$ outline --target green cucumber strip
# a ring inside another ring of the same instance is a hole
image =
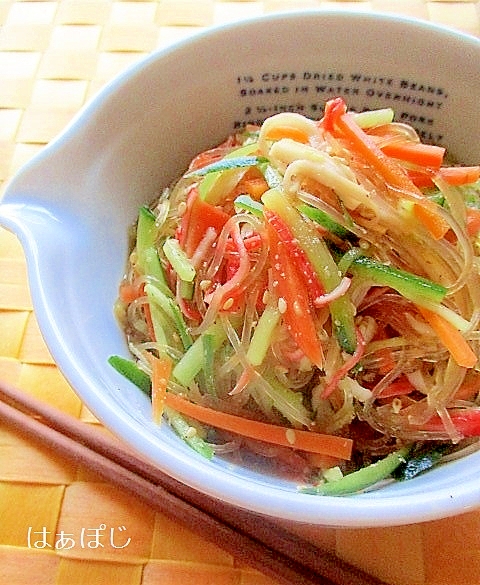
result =
[[[183,249],[180,246],[180,244],[176,238],[167,238],[163,245],[163,252],[180,279],[186,282],[192,282],[196,276],[196,271]]]
[[[214,369],[215,345],[215,341],[214,336],[210,333],[205,333],[202,337],[202,343],[204,355],[204,362],[203,367],[204,379],[206,390],[210,395],[216,396],[217,394]]]
[[[330,303],[329,308],[335,336],[341,348],[350,354],[354,353],[357,347],[357,339],[354,321],[354,307],[349,296],[344,295]]]
[[[236,209],[247,211],[258,217],[263,217],[263,205],[259,202],[254,200],[248,195],[239,195],[234,201],[234,205]]]
[[[166,406],[164,409],[165,414],[169,423],[178,436],[195,451],[208,459],[212,459],[214,455],[214,448],[209,444],[200,436],[191,430],[196,428],[192,427],[185,418],[174,410]]]
[[[308,427],[311,421],[309,412],[303,403],[304,397],[302,392],[295,391],[284,385],[272,374],[266,373],[262,376],[266,383],[257,385],[261,393],[266,395],[267,399],[271,400],[272,405],[288,420],[293,424],[300,424]]]
[[[420,304],[425,301],[435,303],[440,303],[446,295],[447,289],[443,286],[425,278],[416,275],[381,263],[365,256],[361,256],[353,260],[349,269],[352,274],[366,280],[370,280],[376,284],[382,286],[388,286],[394,289],[407,299]]]
[[[238,156],[234,158],[225,158],[190,172],[185,175],[186,178],[197,177],[202,177],[211,173],[219,172],[232,169],[249,167],[258,165],[267,162],[268,158],[257,156]]]
[[[349,236],[349,231],[335,221],[325,212],[319,209],[306,204],[302,204],[298,206],[300,212],[320,225],[331,233],[343,239]]]
[[[193,299],[194,289],[194,283],[192,282],[188,282],[180,280],[180,288],[179,290],[181,298],[188,300],[192,300]]]
[[[396,480],[401,481],[409,480],[435,466],[442,458],[445,453],[452,448],[452,444],[442,444],[432,448],[430,445],[428,445],[411,453],[411,456],[394,471],[392,475]]]
[[[111,355],[107,361],[114,369],[150,397],[151,395],[151,380],[148,374],[139,368],[136,362],[118,355]]]
[[[137,253],[141,256],[145,250],[155,245],[157,233],[155,222],[155,217],[152,211],[145,205],[144,205],[139,208],[137,225],[136,237]]]
[[[150,313],[155,339],[158,345],[162,347],[166,347],[170,345],[170,340],[166,334],[172,330],[171,321],[170,321],[160,306],[155,301],[152,296],[147,294],[149,302]]]
[[[204,200],[208,200],[210,192],[213,190],[215,191],[214,187],[218,188],[217,181],[222,177],[222,173],[225,174],[225,170],[213,172],[210,170],[203,178],[199,185],[199,191],[200,197]],[[252,155],[258,151],[258,144],[254,142],[235,149],[229,152],[222,160],[228,160]],[[235,171],[246,167],[233,167],[226,173],[228,174]]]
[[[357,247],[352,247],[339,259],[337,259],[338,263],[338,268],[344,276],[348,271],[352,263],[359,257],[364,255],[364,251]]]
[[[155,310],[156,305],[160,309],[164,316],[174,325],[182,343],[183,349],[187,349],[192,345],[193,340],[189,332],[180,309],[172,298],[163,293],[159,288],[149,282],[145,287],[145,292],[150,302],[151,309]],[[168,329],[165,318],[162,319],[160,315],[158,318],[162,327],[164,338]],[[155,327],[155,320],[153,320],[156,335],[158,330]],[[154,317],[154,312],[152,312],[152,320]],[[158,336],[156,341],[159,341]]]
[[[177,329],[179,335],[182,342],[183,347],[186,351],[193,343],[193,339],[184,320],[183,314],[178,306],[173,299],[169,299],[169,302],[172,313],[174,323]]]
[[[204,350],[202,337],[205,335],[212,335],[212,344],[215,350],[219,349],[226,339],[226,334],[223,326],[219,323],[213,323],[206,331],[195,340],[173,369],[172,375],[182,385],[187,386],[192,382],[197,374],[202,370],[204,363]]]
[[[246,354],[249,361],[254,367],[261,365],[266,355],[271,343],[273,333],[280,319],[281,315],[277,304],[267,304],[257,323]]]
[[[394,118],[394,110],[391,108],[385,108],[383,109],[369,110],[362,112],[356,113],[352,113],[356,123],[363,129],[388,124],[392,122]]]
[[[270,189],[271,188],[276,188],[281,186],[283,182],[283,177],[278,170],[274,168],[271,164],[267,163],[260,163],[259,168],[263,175]]]
[[[338,496],[351,494],[361,491],[390,476],[398,466],[402,464],[406,459],[411,447],[404,447],[392,453],[391,453],[384,458],[372,464],[344,476],[340,479],[333,481],[324,483],[317,486],[304,488],[300,491],[307,493],[330,496]]]
[[[144,275],[161,283],[167,288],[167,283],[157,250],[156,241],[158,231],[155,221],[155,216],[147,206],[142,206],[139,210],[137,225],[136,238],[137,263],[140,270]]]
[[[171,334],[172,330],[173,315],[169,301],[169,297],[162,292],[158,287],[151,283],[147,283],[144,288],[145,293],[149,302],[151,317],[156,341],[161,345],[175,345]]]

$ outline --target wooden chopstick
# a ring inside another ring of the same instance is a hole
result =
[[[98,473],[101,477],[133,494],[152,508],[215,543],[243,563],[256,569],[286,585],[385,585],[384,583],[288,531],[267,517],[238,508],[201,493],[168,476],[114,438],[102,432],[94,426],[82,422],[8,384],[0,382],[0,419],[30,440],[35,439],[52,448],[56,453],[73,460]]]

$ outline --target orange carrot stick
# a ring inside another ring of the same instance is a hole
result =
[[[473,368],[476,364],[478,360],[477,356],[463,336],[452,324],[447,321],[440,315],[430,310],[423,307],[417,306],[419,311],[438,336],[443,345],[447,348],[458,365],[467,368]]]
[[[467,208],[466,215],[466,222],[467,232],[470,237],[476,237],[480,231],[480,209],[472,208]]]
[[[432,205],[420,204],[417,201],[414,205],[413,210],[414,214],[421,223],[429,232],[433,238],[438,240],[445,236],[448,230],[445,230],[445,221],[439,215],[432,202]]]
[[[436,170],[426,169],[409,169],[407,172],[413,183],[419,188],[430,187],[434,185],[433,179],[437,176],[442,179],[448,184],[454,186],[459,186],[473,183],[480,179],[480,166],[453,166],[451,167],[442,167]]]
[[[476,182],[480,177],[480,166],[459,167],[454,166],[450,167],[444,167],[439,170],[439,176],[451,185],[462,185]]]
[[[404,161],[413,163],[420,166],[431,168],[439,168],[442,164],[445,153],[445,148],[438,146],[428,144],[409,142],[394,142],[384,145],[381,149],[384,153],[391,157]]]
[[[182,414],[214,427],[236,433],[254,439],[282,446],[289,447],[308,452],[325,454],[346,460],[350,459],[353,444],[352,440],[339,436],[323,434],[309,431],[288,428],[257,421],[215,410],[191,402],[171,392],[167,392],[165,404]]]

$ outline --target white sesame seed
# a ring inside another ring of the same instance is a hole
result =
[[[225,302],[223,305],[223,309],[225,310],[229,310],[233,305],[234,303],[234,299],[231,297],[229,297]]]
[[[298,301],[294,301],[293,305],[293,309],[296,315],[302,315],[302,310],[300,305]]]
[[[286,312],[287,308],[287,304],[286,300],[282,297],[281,296],[278,300],[278,309],[281,314],[283,314]]]
[[[286,438],[289,444],[294,445],[296,441],[296,437],[295,430],[293,429],[287,429],[285,435],[286,433]]]
[[[186,439],[190,439],[196,436],[197,432],[197,430],[195,427],[191,426],[190,426],[187,431],[186,430],[185,437]]]

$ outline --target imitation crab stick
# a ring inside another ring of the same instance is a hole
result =
[[[480,409],[476,408],[472,408],[468,409],[449,410],[449,415],[452,422],[456,429],[465,437],[480,437]],[[433,431],[440,431],[444,430],[444,424],[441,418],[437,415],[435,415],[422,426],[423,429]]]
[[[264,215],[269,225],[273,229],[269,230],[270,236],[270,240],[277,234],[278,238],[285,250],[288,256],[295,264],[299,269],[300,275],[304,277],[305,291],[305,296],[312,296],[313,300],[318,297],[322,296],[326,291],[320,282],[316,273],[305,252],[299,245],[288,226],[277,214],[265,208]]]
[[[213,227],[218,234],[229,219],[229,215],[220,208],[210,204],[200,198],[198,188],[195,186],[190,189],[186,203],[186,209],[181,220],[177,235],[180,244],[185,251],[188,257],[192,256],[208,229]]]
[[[166,393],[166,405],[186,416],[211,426],[239,434],[246,437],[282,446],[290,447],[308,452],[326,454],[346,460],[350,458],[353,443],[350,439],[333,435],[322,434],[311,431],[293,429],[257,421],[215,410],[196,404],[173,393]]]
[[[280,308],[280,298],[284,305],[281,312],[289,330],[299,347],[310,360],[320,368],[323,366],[324,357],[320,340],[317,333],[315,323],[308,300],[308,290],[301,273],[298,268],[289,256],[284,244],[271,224],[267,223],[272,258],[271,267],[274,285],[277,290]]]
[[[288,227],[297,241],[299,246],[304,250],[306,255],[327,293],[332,291],[341,283],[341,275],[335,262],[327,246],[314,227],[303,220],[301,214],[289,202],[278,189],[270,189],[262,197],[265,208],[278,215]],[[348,353],[353,354],[356,347],[356,336],[353,315],[353,307],[347,295],[343,295],[330,303],[329,308],[334,326],[335,332],[340,344]]]

